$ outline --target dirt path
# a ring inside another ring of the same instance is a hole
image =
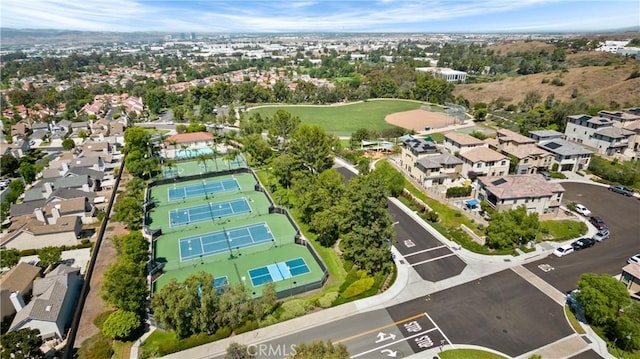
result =
[[[84,305],[75,342],[75,347],[80,347],[83,341],[100,332],[93,322],[97,315],[109,309],[105,304],[100,297],[100,286],[104,277],[104,273],[109,264],[113,263],[116,258],[116,251],[111,240],[114,236],[128,233],[123,224],[116,222],[108,223],[106,232],[100,248],[90,283],[90,290]]]

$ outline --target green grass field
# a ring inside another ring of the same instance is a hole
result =
[[[251,114],[258,113],[264,117],[270,117],[279,109],[284,109],[296,116],[300,117],[302,123],[318,125],[322,127],[328,132],[341,136],[348,136],[352,133],[361,128],[365,128],[380,131],[394,126],[385,122],[385,116],[393,113],[414,110],[420,108],[421,104],[417,102],[404,101],[400,100],[374,100],[365,102],[339,106],[332,105],[322,106],[294,106],[276,105],[268,107],[262,107],[254,109],[250,109]]]

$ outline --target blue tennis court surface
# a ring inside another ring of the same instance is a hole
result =
[[[228,277],[226,276],[222,276],[220,277],[215,277],[213,281],[213,285],[216,289],[218,293],[221,293],[225,291],[229,286]],[[198,291],[199,298],[202,294],[202,284],[200,284],[197,289]]]
[[[208,194],[213,194],[241,189],[236,179],[234,178],[220,181],[208,182],[204,181],[201,183],[171,188],[168,189],[168,201],[174,201],[187,198],[198,197]]]
[[[194,207],[176,209],[169,211],[170,226],[172,227],[219,218],[252,212],[250,205],[244,197],[236,200],[229,201],[210,203]]]
[[[212,255],[241,248],[274,241],[271,231],[267,224],[263,222],[258,224],[242,227],[190,237],[180,239],[179,244],[180,255],[181,261]]]
[[[279,262],[250,270],[249,273],[253,287],[256,287],[271,282],[275,282],[291,278],[297,276],[305,274],[310,272],[310,270],[303,258],[297,258],[283,262]]]
[[[164,168],[163,171],[163,176],[166,177],[172,177],[177,175],[181,172],[179,168]]]

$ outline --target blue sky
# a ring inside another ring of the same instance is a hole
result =
[[[529,32],[594,31],[635,26],[640,26],[640,0],[615,1],[597,0],[586,1],[560,0],[434,0],[427,1],[383,0],[372,1],[358,0],[286,1],[279,0],[241,1],[202,0],[198,1],[130,0],[1,0],[0,5],[0,26],[13,28],[56,29],[103,31],[230,32],[474,32]]]

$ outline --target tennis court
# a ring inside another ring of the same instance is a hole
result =
[[[220,253],[227,251],[231,252],[233,249],[237,249],[275,241],[275,240],[268,225],[264,222],[262,223],[215,232],[179,239],[180,260],[184,261]]]
[[[234,178],[220,181],[208,182],[205,180],[198,184],[193,184],[185,186],[170,188],[168,190],[168,201],[174,201],[189,198],[203,196],[207,194],[212,194],[231,191],[241,189],[236,179]]]
[[[183,172],[182,169],[173,167],[167,167],[163,168],[163,176],[166,177],[174,177]]]
[[[249,270],[249,275],[253,286],[256,287],[267,283],[280,281],[304,274],[309,273],[310,269],[303,258],[295,258],[297,259],[288,260],[283,262],[279,262],[265,266]]]
[[[173,227],[219,218],[253,212],[246,198],[235,199],[235,200],[211,203],[206,204],[194,207],[176,209],[169,211],[170,226]]]

